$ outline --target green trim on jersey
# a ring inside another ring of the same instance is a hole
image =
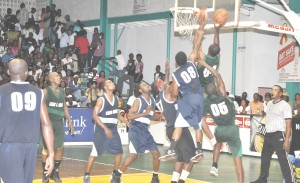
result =
[[[214,81],[214,77],[209,70],[205,67],[197,67],[197,72],[198,70],[199,77],[201,84],[202,87],[205,88],[207,84],[215,82]],[[220,59],[219,55],[213,57],[213,56],[206,55],[204,59],[204,60],[208,65],[212,67],[216,70],[218,70],[218,66],[219,66]]]
[[[48,109],[49,116],[52,122],[53,121],[58,121],[62,120],[63,117],[64,119],[64,105],[65,105],[64,101],[65,97],[64,92],[60,87],[59,89],[59,93],[57,96],[50,86],[46,88],[47,92],[46,102]]]
[[[205,114],[209,113],[217,125],[230,125],[235,124],[235,108],[234,104],[232,100],[228,98],[226,98],[221,94],[219,93],[214,96],[207,96],[204,103],[205,105],[205,109],[204,107],[205,113],[203,114]]]

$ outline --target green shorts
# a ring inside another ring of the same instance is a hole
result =
[[[54,136],[54,149],[56,149],[62,147],[64,143],[65,133],[64,125],[63,120],[63,119],[59,121],[52,121],[53,130]],[[41,131],[40,139],[40,143],[39,143],[41,147],[47,149],[46,144],[45,144],[42,132]]]
[[[239,134],[239,128],[235,125],[220,125],[216,127],[215,132],[215,136],[218,143],[220,143],[227,142],[231,151],[232,155],[236,157],[241,157],[242,155],[242,149],[241,142]]]

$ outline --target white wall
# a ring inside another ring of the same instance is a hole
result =
[[[62,15],[64,16],[68,14],[69,15],[70,15],[72,21],[80,20],[82,21],[86,20],[90,20],[99,19],[100,17],[100,0],[84,0],[86,1],[80,0],[53,0],[53,4],[56,4],[57,9],[61,9],[62,11]]]

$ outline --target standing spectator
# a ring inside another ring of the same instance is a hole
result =
[[[33,38],[36,40],[37,44],[37,45],[41,45],[41,44],[43,40],[43,30],[42,32],[38,24],[36,24],[35,27],[35,29],[33,33]]]
[[[44,23],[45,24],[44,20],[45,21],[46,14],[46,10],[47,9],[43,8],[42,7],[41,12],[39,23],[40,30],[42,33],[42,35],[45,27]]]
[[[122,109],[124,104],[124,102],[121,94],[120,91],[116,90],[115,89],[114,95],[115,93],[115,97],[116,95],[118,99],[118,109]]]
[[[44,16],[44,22],[43,26],[44,24],[44,28],[43,37],[45,38],[49,38],[49,34],[50,34],[49,30],[50,22],[50,10],[51,12],[50,6],[46,6],[46,10]]]
[[[35,8],[31,8],[31,10],[29,14],[28,22],[30,26],[35,26],[36,18],[36,9]]]
[[[133,95],[134,85],[135,68],[135,62],[133,53],[130,53],[129,55],[129,59],[127,64],[125,68],[125,69],[127,72],[127,74],[125,74],[121,77],[118,79],[117,86],[118,89],[121,93],[123,90],[123,83],[125,80],[129,80],[129,96]]]
[[[72,30],[74,29],[68,29],[70,30],[64,29],[68,31],[69,39],[69,51],[73,53],[74,51],[75,46],[74,48],[74,46],[75,38],[77,34]]]
[[[75,41],[75,47],[79,49],[79,64],[78,64],[80,72],[83,72],[85,67],[86,67],[87,62],[88,50],[90,44],[89,43],[88,39],[86,38],[87,34],[86,30],[82,30],[82,31],[78,33],[78,36]],[[89,64],[88,66],[90,66]]]
[[[38,66],[34,65],[32,66],[32,70],[28,72],[28,75],[33,76],[35,81],[39,81],[40,77],[41,77],[42,71],[41,69],[37,69],[37,67]]]
[[[250,106],[252,116],[253,115],[262,115],[264,112],[263,102],[262,104],[259,100],[259,95],[258,93],[254,93],[253,98],[254,100],[250,102],[249,106]]]
[[[105,76],[105,72],[104,71],[100,71],[99,75],[96,79],[97,84],[98,88],[102,89],[103,91],[104,87],[104,83],[107,79]]]
[[[51,4],[50,16],[50,20],[49,31],[50,40],[52,40],[54,44],[56,41],[56,36],[54,30],[54,28],[56,24],[56,17],[57,15],[56,10],[56,6],[55,4]]]
[[[62,9],[57,9],[56,14],[57,12],[56,22],[61,22],[63,26],[65,23],[65,19],[63,15],[62,17],[61,10]],[[67,30],[69,29],[64,29]]]
[[[61,31],[62,35],[61,36],[59,39],[60,41],[59,48],[60,46],[59,51],[59,58],[61,59],[63,58],[65,53],[68,51],[69,41],[69,37],[68,33],[70,32],[66,31],[65,30],[62,26]]]
[[[143,71],[144,63],[142,61],[142,56],[141,54],[137,54],[136,57],[137,60],[135,72],[135,77],[134,79],[136,84],[137,82],[138,86],[140,82],[141,82],[143,78]]]
[[[105,50],[105,42],[104,35],[102,32],[99,34],[94,33],[93,37],[93,40],[92,42],[94,44],[93,42],[97,42],[96,43],[96,45],[92,51],[94,53],[93,55],[92,68],[97,67],[101,58],[104,54]],[[98,35],[100,35],[96,38],[98,39],[95,38],[94,37],[94,36]],[[95,39],[96,39],[95,41],[94,39]]]
[[[264,139],[262,152],[261,157],[261,167],[259,179],[250,183],[267,183],[267,179],[269,175],[269,172],[271,157],[274,153],[274,151],[276,152],[280,165],[283,177],[287,183],[293,183],[292,173],[291,172],[292,166],[287,156],[287,152],[289,152],[290,146],[289,141],[291,133],[291,125],[292,113],[290,105],[285,101],[281,99],[283,93],[283,89],[278,85],[274,85],[272,89],[272,94],[273,94],[272,98],[273,100],[268,103],[266,114],[266,122],[265,126],[266,132]]]
[[[7,11],[7,13],[4,17],[4,21],[3,19],[4,25],[5,27],[9,27],[11,25],[13,18],[12,10],[13,9],[9,8],[5,11]]]
[[[160,65],[157,65],[155,69],[156,71],[154,74],[154,81],[159,80],[157,79],[162,79],[163,73],[159,70],[161,69]]]
[[[265,92],[265,96],[263,104],[264,106],[264,110],[266,113],[267,107],[268,102],[271,100],[271,93],[267,92],[266,94]]]
[[[19,20],[22,29],[24,29],[25,25],[26,22],[27,24],[29,17],[29,13],[27,9],[26,8],[24,3],[21,3],[20,6],[20,22]]]
[[[72,20],[71,22],[70,15],[65,15],[65,21],[66,19],[65,24],[64,26],[65,30],[69,30],[71,25],[72,25],[73,27],[74,23]]]
[[[249,101],[247,99],[247,92],[243,92],[241,97],[241,101],[243,99],[245,99],[246,102],[248,106],[249,105]]]
[[[77,33],[81,31],[81,26],[82,24],[80,20],[77,20],[75,25],[73,29],[73,31]]]

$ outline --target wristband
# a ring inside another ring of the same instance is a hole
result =
[[[149,114],[152,115],[155,113],[152,111],[151,110]]]

